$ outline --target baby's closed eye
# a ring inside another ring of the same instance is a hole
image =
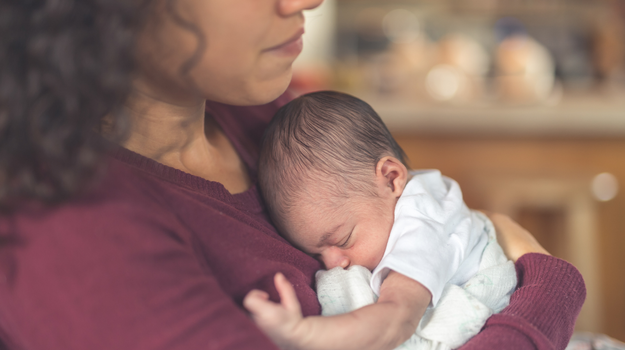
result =
[[[342,242],[342,243],[337,244],[337,247],[342,248],[343,248],[347,247],[350,242],[351,236],[352,238],[353,231],[353,229],[349,234]]]

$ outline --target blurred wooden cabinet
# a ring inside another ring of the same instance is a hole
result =
[[[468,206],[507,213],[531,231],[552,254],[572,262],[583,274],[587,284],[588,296],[576,327],[581,330],[605,333],[621,341],[625,340],[625,138],[605,139],[573,138],[519,138],[463,136],[430,136],[395,133],[396,139],[406,152],[412,168],[435,168],[460,182]],[[605,172],[613,174],[621,185],[621,191],[611,201],[601,202],[592,196],[590,183],[596,175]]]

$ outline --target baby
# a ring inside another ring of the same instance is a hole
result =
[[[374,110],[365,102],[349,95],[336,92],[318,92],[299,97],[279,110],[266,131],[259,166],[259,182],[273,220],[280,233],[295,246],[323,262],[330,277],[335,276],[340,289],[346,272],[362,266],[366,268],[364,277],[375,295],[364,308],[349,307],[339,312],[351,312],[329,317],[302,317],[294,290],[281,274],[276,275],[275,284],[281,298],[280,305],[269,301],[266,293],[254,290],[245,297],[244,304],[258,325],[282,348],[309,349],[392,349],[411,337],[418,328],[425,334],[423,316],[435,325],[437,305],[441,302],[441,312],[459,312],[457,298],[484,299],[485,317],[504,308],[516,283],[513,265],[507,263],[495,241],[492,226],[485,216],[466,207],[458,183],[434,171],[409,172],[405,164],[403,152]],[[490,290],[476,287],[494,279],[479,273],[503,262],[507,283],[495,293]],[[344,294],[323,295],[332,299],[324,304],[320,290],[329,278],[318,279],[318,292],[325,315],[339,313],[327,310]],[[471,327],[473,334],[478,332],[485,320],[484,316],[479,325]],[[485,259],[486,251],[495,252]]]

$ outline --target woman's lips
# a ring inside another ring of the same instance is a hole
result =
[[[279,45],[269,48],[264,51],[276,53],[280,55],[289,56],[296,56],[300,54],[303,48],[303,40],[302,35],[304,34],[304,30],[302,27],[295,35],[285,42]]]

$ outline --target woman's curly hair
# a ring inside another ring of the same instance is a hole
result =
[[[135,68],[134,50],[137,34],[144,20],[147,0],[1,0],[0,5],[0,210],[9,210],[19,201],[26,199],[50,204],[62,202],[83,190],[99,169],[104,147],[99,137],[94,137],[105,116],[118,117],[120,109],[130,90],[131,79]]]

